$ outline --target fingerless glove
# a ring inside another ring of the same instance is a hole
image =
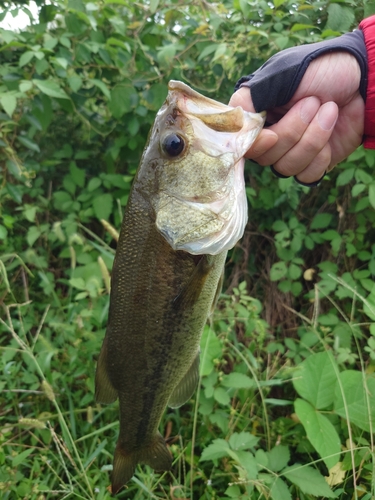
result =
[[[358,61],[361,71],[360,93],[365,101],[366,99],[367,77],[367,53],[363,33],[360,29],[336,38],[316,43],[298,46],[281,51],[270,58],[267,62],[251,75],[242,77],[237,83],[235,89],[245,86],[251,88],[251,95],[254,107],[257,112],[282,106],[289,102],[296,91],[311,61],[324,54],[337,51],[345,51],[351,53]]]

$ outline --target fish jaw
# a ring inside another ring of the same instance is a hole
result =
[[[206,254],[216,255],[232,248],[242,236],[247,222],[247,203],[244,179],[244,155],[253,143],[263,127],[266,113],[247,113],[241,107],[233,108],[203,96],[181,82],[172,81],[169,85],[168,100],[188,124],[188,133],[184,133],[188,143],[188,147],[183,157],[166,164],[159,178],[160,189],[155,203],[156,227],[174,250],[183,250],[195,255]]]

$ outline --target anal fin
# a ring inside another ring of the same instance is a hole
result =
[[[196,389],[199,379],[199,371],[200,355],[199,350],[192,364],[182,379],[175,388],[172,393],[170,397],[168,402],[168,406],[172,408],[176,408],[181,406],[190,399]]]
[[[95,377],[95,398],[97,403],[109,404],[113,402],[117,399],[118,395],[117,390],[113,386],[109,378],[107,370],[107,354],[108,356],[107,342],[106,337],[103,342],[102,348],[98,359],[96,372]]]
[[[140,463],[148,465],[158,472],[170,470],[172,463],[172,457],[171,453],[168,448],[164,439],[160,433],[157,434],[152,442],[149,446],[144,448],[140,451],[139,458]]]

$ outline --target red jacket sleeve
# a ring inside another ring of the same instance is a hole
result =
[[[368,63],[368,75],[367,90],[365,110],[364,139],[364,146],[367,148],[375,149],[375,16],[370,17],[365,19],[360,23],[359,28],[363,31],[367,53]]]

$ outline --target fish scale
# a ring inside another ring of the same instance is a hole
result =
[[[192,396],[199,378],[199,345],[202,331],[218,295],[227,252],[236,242],[246,219],[243,194],[234,183],[242,174],[232,175],[232,169],[243,168],[243,155],[263,126],[263,116],[236,110],[200,95],[181,82],[170,82],[167,100],[158,113],[133,184],[123,221],[112,272],[109,321],[96,372],[96,400],[101,403],[110,403],[119,398],[120,432],[115,452],[112,476],[112,494],[117,493],[131,478],[138,463],[147,464],[159,471],[168,470],[172,464],[172,456],[158,430],[163,413],[168,404],[172,407],[180,406]],[[218,234],[223,226],[229,234],[222,249]],[[221,217],[220,225],[202,223],[207,214],[214,221]],[[216,188],[219,197],[229,196],[220,204],[212,193]],[[230,203],[240,203],[238,210],[228,210]],[[228,164],[228,149],[232,148],[232,164]],[[180,248],[175,248],[173,239],[180,241],[184,240]],[[196,178],[207,180],[199,184],[192,190]],[[243,147],[238,147],[234,133],[239,136]],[[196,131],[197,127],[205,133],[201,140]],[[192,253],[185,243],[199,249]],[[191,200],[192,191],[196,194],[197,204]],[[199,253],[200,239],[206,250]],[[166,144],[172,144],[174,149],[169,153]],[[227,220],[232,213],[238,220]],[[209,250],[211,238],[213,242],[212,255]],[[251,136],[246,142],[243,137],[245,133]],[[205,157],[197,164],[193,159]]]

